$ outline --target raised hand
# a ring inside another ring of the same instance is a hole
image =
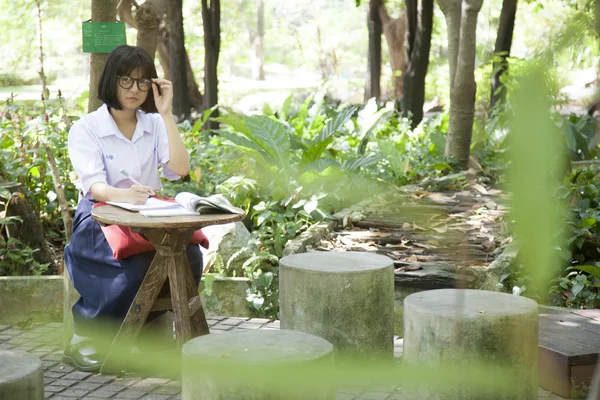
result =
[[[172,84],[169,80],[157,78],[152,78],[153,83],[152,85],[154,96],[155,104],[158,111],[163,117],[171,113],[172,109],[172,103],[173,95]],[[160,85],[161,93],[159,96],[158,87]]]

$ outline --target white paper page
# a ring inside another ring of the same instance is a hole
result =
[[[161,217],[184,216],[197,216],[198,213],[188,210],[185,208],[179,206],[176,208],[164,209],[146,210],[140,211],[140,214],[146,217]]]
[[[122,202],[107,201],[106,203],[130,210],[135,211],[147,210],[176,208],[180,207],[177,203],[161,200],[152,197],[147,200],[145,204],[140,205]]]
[[[200,197],[190,192],[181,192],[176,195],[175,199],[177,203],[189,210],[194,210],[194,202]]]

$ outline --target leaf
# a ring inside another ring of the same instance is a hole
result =
[[[357,107],[353,106],[349,106],[337,114],[331,119],[328,122],[317,137],[317,141],[322,141],[332,136],[336,132],[340,130],[356,111]]]
[[[248,138],[256,144],[277,163],[279,167],[289,170],[290,162],[290,138],[286,127],[280,122],[271,118],[261,115],[257,115],[244,117],[246,125],[250,132]]]
[[[584,228],[588,228],[592,226],[597,222],[596,218],[592,217],[584,217],[586,218],[582,218],[581,223]]]
[[[585,272],[599,279],[600,279],[600,267],[595,266],[591,265],[585,265],[581,266],[574,266],[570,268]]]
[[[452,167],[447,163],[442,162],[438,162],[432,165],[431,164],[431,168],[441,171],[447,170],[452,171]]]
[[[577,275],[575,279],[576,283],[572,286],[571,291],[573,293],[573,297],[576,297],[583,289],[585,287],[586,279],[585,275]]]
[[[198,167],[194,169],[194,180],[199,183],[201,181],[202,175],[202,170]]]
[[[315,196],[311,196],[313,197],[304,205],[304,210],[309,214],[313,212],[318,206],[318,201],[316,197]]]

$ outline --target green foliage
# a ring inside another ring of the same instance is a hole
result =
[[[26,246],[18,240],[14,238],[10,238],[6,241],[0,241],[0,276],[8,276],[41,275],[46,272],[50,264],[37,262],[32,255],[40,249],[32,249],[28,246]]]
[[[67,153],[67,141],[71,118],[64,109],[64,99],[59,96],[51,99],[48,92],[39,101],[22,103],[9,99],[0,107],[0,156],[0,181],[20,183],[28,200],[32,205],[37,216],[42,222],[46,238],[60,247],[64,245],[64,236],[59,206],[45,149],[48,145],[53,151],[69,205],[76,206],[77,192],[74,186],[74,174]]]

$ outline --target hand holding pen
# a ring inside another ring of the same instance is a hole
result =
[[[134,183],[129,189],[131,196],[130,202],[134,204],[144,204],[147,200],[147,199],[156,194],[150,186],[143,185],[134,178],[127,173],[124,169],[120,169],[120,173]]]

